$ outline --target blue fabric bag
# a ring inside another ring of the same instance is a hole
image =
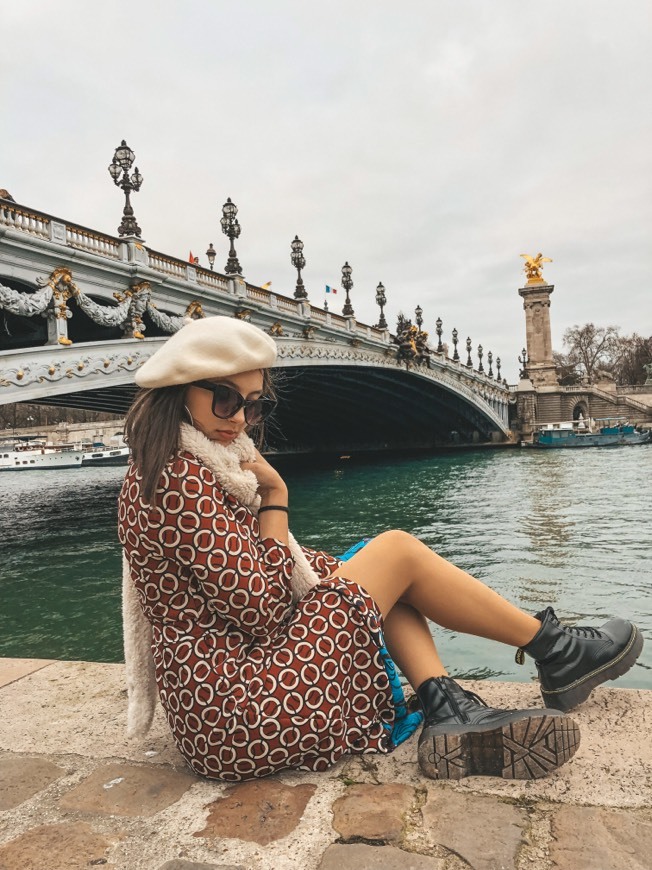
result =
[[[395,713],[394,727],[384,724],[394,748],[409,738],[422,723],[424,718],[423,713],[419,711],[408,713],[405,697],[396,666],[387,650],[382,632],[380,629],[376,640],[389,679]],[[371,538],[367,537],[358,542],[337,558],[342,561],[347,561],[365,546]]]

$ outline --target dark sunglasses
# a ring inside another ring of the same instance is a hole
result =
[[[192,381],[192,385],[212,392],[212,414],[221,419],[227,419],[233,417],[243,407],[246,424],[255,425],[260,423],[273,412],[277,404],[276,400],[269,397],[264,396],[251,400],[246,400],[236,389],[224,384],[216,384],[206,380]]]

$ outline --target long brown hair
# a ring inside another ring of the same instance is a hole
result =
[[[137,393],[126,417],[125,426],[125,440],[130,447],[132,460],[142,476],[142,497],[149,504],[154,505],[157,487],[164,467],[179,450],[180,423],[189,421],[185,405],[185,394],[188,384],[155,388],[141,388]],[[277,397],[271,372],[266,368],[263,372],[263,395],[273,398]],[[259,449],[264,445],[264,422],[254,427],[248,427],[246,431],[253,439]]]

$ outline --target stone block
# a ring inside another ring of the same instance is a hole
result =
[[[100,767],[61,799],[60,805],[63,809],[98,814],[134,817],[146,817],[151,816],[176,802],[198,780],[190,774],[159,766],[139,766],[126,763],[114,763]]]
[[[515,867],[517,853],[524,841],[524,833],[528,825],[527,811],[511,804],[501,802],[498,798],[463,793],[452,788],[438,789],[430,788],[428,799],[422,809],[423,831],[429,846],[440,846],[459,857],[475,870],[501,870]]]
[[[200,837],[227,837],[256,842],[262,845],[281,839],[293,831],[299,823],[309,801],[317,787],[311,783],[291,787],[272,779],[241,783],[231,788],[225,797],[217,799],[208,805],[209,813],[205,828],[193,836]]]
[[[351,785],[343,796],[337,799],[333,805],[333,828],[346,840],[357,838],[387,842],[399,842],[404,824],[404,815],[409,809],[415,797],[415,789],[406,785],[392,783],[379,785],[363,784]]]
[[[354,844],[346,845],[334,844],[327,848],[317,870],[442,870],[443,866],[442,862],[437,858],[411,853],[392,846],[373,846],[362,844]]]
[[[52,762],[42,758],[33,758],[9,754],[0,756],[0,811],[12,809],[44,789],[58,778],[65,775],[66,771]]]
[[[66,870],[98,865],[110,868],[116,866],[106,860],[106,852],[112,842],[103,835],[93,831],[87,823],[78,821],[58,824],[44,825],[28,830],[24,834],[0,847],[0,870]]]
[[[552,842],[550,846],[550,856],[554,870],[626,870],[649,870],[652,866],[652,810],[623,810],[581,806],[569,806],[557,810],[551,819]]]

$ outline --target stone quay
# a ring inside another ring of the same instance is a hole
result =
[[[573,715],[582,730],[582,744],[573,760],[546,779],[524,782],[473,777],[457,782],[434,782],[423,777],[416,762],[416,736],[389,755],[348,756],[322,775],[288,771],[262,780],[233,785],[200,779],[190,772],[175,747],[160,709],[147,739],[131,743],[125,736],[126,698],[123,664],[6,659],[0,661],[0,870],[58,870],[99,866],[124,870],[476,870],[651,870],[652,858],[652,690],[600,688]],[[492,706],[540,706],[537,683],[467,682],[464,686],[480,692]]]

